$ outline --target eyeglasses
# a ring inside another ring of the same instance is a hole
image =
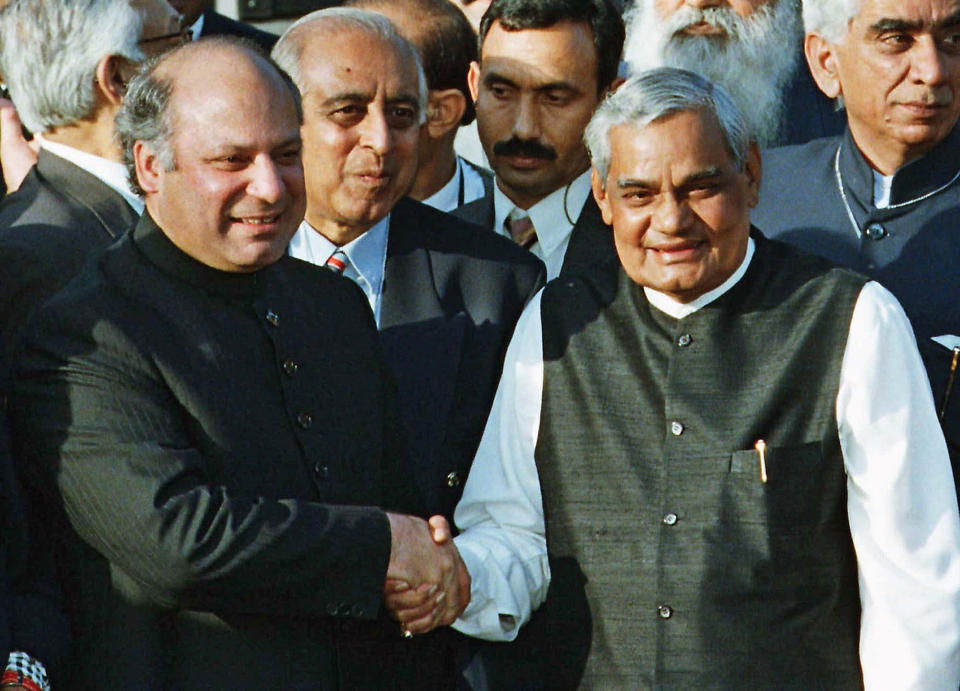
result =
[[[140,39],[136,44],[141,45],[165,41],[176,41],[177,45],[182,45],[188,43],[192,40],[192,30],[188,27],[171,33]]]

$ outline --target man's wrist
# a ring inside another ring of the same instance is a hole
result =
[[[26,653],[16,651],[10,653],[5,670],[0,678],[0,688],[14,686],[20,686],[31,691],[51,691],[45,667],[41,662]]]

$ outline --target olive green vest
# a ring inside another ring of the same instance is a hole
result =
[[[545,628],[563,649],[563,629],[591,628],[592,636],[582,687],[602,689],[691,688],[861,688],[858,652],[859,606],[856,565],[846,514],[846,481],[835,412],[841,365],[854,306],[865,278],[834,268],[753,232],[758,248],[745,276],[721,298],[679,321],[650,306],[642,289],[621,272],[609,281],[562,278],[548,286],[543,296],[544,394],[536,457],[542,488],[549,550],[564,602],[548,601],[543,617],[561,616]],[[589,617],[562,616],[577,609],[577,588],[589,604]],[[756,443],[763,439],[765,483]]]

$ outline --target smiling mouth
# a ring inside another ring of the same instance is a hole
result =
[[[678,262],[687,261],[697,258],[706,244],[705,242],[685,242],[681,244],[669,245],[645,248],[649,251],[653,252],[655,256],[666,262]]]
[[[280,221],[282,214],[279,213],[271,216],[232,216],[231,221],[238,224],[257,226],[266,226],[275,224]]]

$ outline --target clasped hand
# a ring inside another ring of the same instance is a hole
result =
[[[427,521],[411,516],[388,513],[392,534],[390,559],[384,590],[384,603],[390,615],[404,626],[405,630],[415,634],[425,633],[437,627],[450,625],[463,611],[470,601],[470,577],[453,541],[450,526],[443,516],[433,516]]]

